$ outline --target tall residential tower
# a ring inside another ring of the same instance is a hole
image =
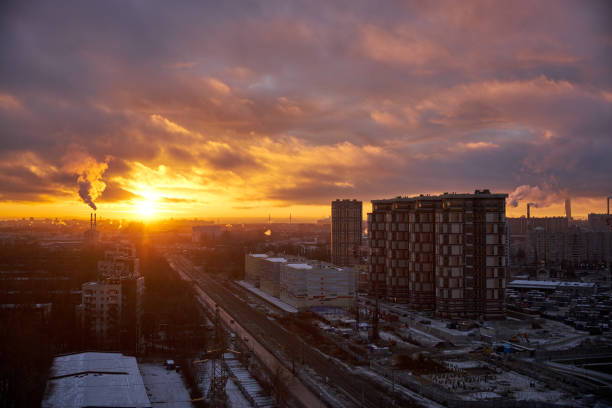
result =
[[[506,194],[493,194],[486,190],[476,190],[474,194],[444,194],[437,196],[424,195],[372,201],[372,213],[368,215],[368,229],[370,235],[369,284],[371,294],[377,293],[391,301],[409,303],[414,309],[435,311],[438,316],[454,318],[499,318],[505,315],[504,298],[505,291],[507,242],[506,237],[505,202]]]
[[[336,265],[341,266],[358,264],[357,254],[362,240],[362,202],[355,200],[348,200],[336,200],[332,202],[331,247],[331,262]]]

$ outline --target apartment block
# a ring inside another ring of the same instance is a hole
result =
[[[213,244],[219,240],[225,230],[225,227],[221,225],[204,225],[202,226],[196,226],[192,227],[192,239],[193,243],[198,244],[206,245],[207,244]]]
[[[140,338],[140,330],[143,311],[144,277],[140,275],[139,260],[133,246],[127,243],[115,244],[112,249],[105,251],[104,259],[98,262],[98,271],[99,279],[95,282],[88,282],[82,285],[82,304],[81,308],[83,325],[98,345],[112,347],[120,346],[124,349],[132,349],[137,350]]]
[[[132,278],[140,276],[140,268],[139,259],[136,255],[136,249],[130,244],[118,244],[113,249],[105,250],[104,259],[99,261],[97,265],[98,269],[98,273],[101,278]]]
[[[505,312],[504,302],[507,261],[507,247],[505,211],[505,194],[492,194],[487,190],[477,191],[473,194],[446,193],[436,196],[424,195],[372,201],[373,211],[368,216],[368,229],[370,236],[369,282],[370,293],[385,297],[390,301],[408,303],[416,310],[434,311],[440,317],[461,318],[494,318],[503,317]]]
[[[331,231],[331,262],[335,265],[341,266],[348,265],[354,265],[359,263],[359,249],[362,239],[362,202],[355,200],[348,200],[336,200],[332,202]]]
[[[83,321],[83,327],[89,335],[91,340],[99,347],[114,348],[118,347],[120,343],[121,294],[121,285],[118,280],[108,281],[87,282],[82,285],[82,301],[81,310]]]

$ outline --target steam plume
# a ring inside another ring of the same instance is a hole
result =
[[[87,178],[87,173],[82,173],[84,174],[79,175],[78,181],[79,190],[78,188],[78,193],[82,200],[87,204],[94,210],[97,210],[97,207],[94,202],[91,194],[92,186],[91,182]]]
[[[104,162],[99,162],[94,158],[88,154],[82,151],[75,151],[67,154],[64,158],[64,169],[78,176],[77,180],[78,190],[78,194],[82,201],[90,206],[93,210],[97,210],[97,206],[94,202],[106,188],[106,184],[102,180],[102,176],[108,167],[108,157]]]
[[[562,196],[565,191],[560,191],[545,184],[542,189],[538,186],[522,185],[516,188],[509,196],[508,200],[508,204],[513,207],[517,207],[520,201],[528,201],[530,206],[537,208],[539,206],[547,206],[557,201],[562,201]]]

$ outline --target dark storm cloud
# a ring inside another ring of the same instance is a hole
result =
[[[612,147],[612,41],[609,2],[424,2],[236,2],[182,2],[178,4],[157,1],[105,2],[4,2],[0,22],[0,157],[33,154],[41,168],[56,169],[32,173],[25,164],[0,174],[0,200],[32,199],[60,194],[74,184],[61,169],[61,159],[71,146],[78,146],[100,162],[109,159],[101,201],[118,201],[134,198],[112,179],[129,177],[136,161],[152,168],[164,164],[177,173],[191,174],[196,167],[231,172],[240,178],[235,185],[257,183],[258,198],[310,204],[325,203],[334,197],[353,194],[365,199],[400,193],[473,189],[474,184],[509,191],[522,184],[547,184],[583,196],[609,195]],[[299,140],[298,148],[291,147],[292,139]]]

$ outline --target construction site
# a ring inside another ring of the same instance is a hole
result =
[[[368,401],[368,392],[361,396],[358,389],[347,394],[340,376],[330,374],[320,376],[319,355],[338,370],[350,373],[351,382],[366,380],[373,388],[384,392],[389,403],[433,407],[445,406],[512,407],[589,407],[608,401],[610,381],[608,373],[612,342],[607,333],[596,335],[545,318],[512,312],[506,319],[488,321],[443,319],[430,312],[415,311],[408,306],[359,296],[353,307],[313,306],[307,311],[300,311],[261,291],[228,282],[238,300],[250,310],[264,316],[267,323],[260,322],[252,328],[247,342],[256,341],[260,344],[273,344],[274,355],[288,371],[290,375],[323,395],[327,406],[360,406],[360,398]],[[236,330],[246,324],[236,313],[227,316],[228,325]],[[291,333],[299,339],[297,343],[284,339],[280,332]],[[374,406],[381,406],[374,399],[379,398],[373,389],[369,397]],[[245,342],[237,330],[235,339]],[[256,327],[267,327],[262,331]]]

